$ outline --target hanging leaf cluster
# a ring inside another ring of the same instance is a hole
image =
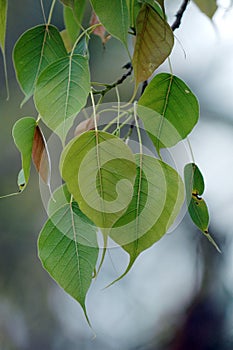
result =
[[[13,57],[16,76],[24,97],[22,104],[33,98],[38,117],[26,116],[17,121],[13,128],[14,141],[21,155],[22,165],[17,181],[20,193],[24,190],[29,180],[32,160],[43,182],[50,188],[51,170],[49,150],[42,130],[44,124],[61,139],[63,149],[60,158],[60,173],[64,184],[53,191],[48,206],[48,219],[40,233],[38,243],[39,256],[43,266],[62,288],[79,302],[89,323],[85,300],[92,281],[98,274],[103,262],[109,239],[119,245],[129,256],[129,262],[122,276],[117,276],[115,282],[127,274],[140,254],[162,238],[177,218],[186,196],[188,211],[194,223],[213,244],[218,248],[208,231],[209,217],[207,206],[201,196],[204,190],[204,181],[197,164],[191,163],[186,165],[184,171],[184,184],[180,174],[162,158],[161,149],[174,146],[187,137],[199,120],[199,105],[197,99],[185,82],[170,72],[154,73],[171,54],[174,44],[174,31],[166,19],[164,1],[144,0],[112,0],[110,5],[109,0],[62,0],[65,30],[61,31],[50,22],[56,0],[52,0],[47,23],[29,29],[21,35],[14,46]],[[124,68],[128,71],[113,83],[92,83],[90,74],[88,44],[93,35],[98,35],[105,44],[110,37],[120,41],[131,58]],[[106,94],[124,82],[133,71],[135,85],[133,103],[123,108],[118,100],[114,118],[104,126],[99,126],[98,95],[102,102]],[[5,56],[5,45],[7,1],[0,0],[0,46]],[[77,125],[74,135],[68,143],[67,136],[78,114],[87,104],[91,100],[93,114]],[[194,1],[210,19],[216,10],[216,2]],[[142,125],[154,147],[151,155],[144,154],[142,139]],[[139,151],[135,154],[128,144],[134,128],[138,137]],[[147,86],[139,98],[135,100],[136,92],[142,83]],[[101,232],[104,250],[101,258],[98,236]],[[129,45],[132,35],[134,44],[132,53]],[[116,130],[111,130],[115,124]]]

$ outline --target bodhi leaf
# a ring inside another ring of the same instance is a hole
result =
[[[91,0],[91,3],[96,14],[103,25],[110,34],[120,40],[127,46],[127,41],[129,22],[129,15],[126,0],[111,0],[111,6],[108,0]]]
[[[40,175],[40,176],[44,183],[50,186],[51,167],[49,154],[48,151],[46,142],[44,136],[42,132],[38,126],[36,126],[34,134],[33,144],[32,151],[32,159],[35,166],[35,167]]]
[[[217,5],[217,1],[215,0],[194,0],[194,2],[204,14],[206,14],[211,20],[218,7]]]
[[[67,55],[61,36],[57,28],[51,25],[48,26],[44,25],[40,25],[26,31],[18,40],[15,46],[13,54],[14,64],[18,81],[25,96],[24,103],[32,96],[38,76],[43,69],[54,61]]]
[[[79,209],[77,203],[73,202],[72,204],[68,203],[63,206],[55,212],[52,215],[41,230],[38,242],[39,257],[43,266],[61,287],[76,300],[79,302],[82,307],[89,325],[90,323],[87,314],[85,305],[86,295],[91,283],[98,256],[98,249],[96,233],[97,229],[83,214]]]
[[[77,113],[85,106],[90,89],[90,78],[88,62],[87,58],[76,54],[71,54],[71,55],[56,61],[47,67],[40,75],[36,85],[36,88],[34,97],[36,106],[45,124],[59,135],[64,142],[67,131],[71,126]]]
[[[27,184],[29,179],[30,173],[31,162],[33,143],[34,135],[36,127],[36,122],[34,118],[28,117],[24,117],[15,123],[12,132],[13,137],[15,143],[21,154],[22,164],[22,170],[18,177],[18,181],[19,189],[22,190]],[[25,181],[24,183],[23,185],[23,181]]]
[[[218,246],[214,240],[211,236],[208,231],[209,223],[209,214],[207,206],[204,200],[200,196],[204,191],[204,180],[202,175],[197,165],[193,163],[190,163],[185,166],[184,170],[184,174],[186,191],[186,197],[188,208],[189,213],[191,218],[193,222],[203,233],[219,252],[221,252]]]
[[[195,96],[184,82],[174,75],[167,73],[160,73],[154,77],[146,88],[138,103],[140,105],[151,109],[161,115],[162,118],[157,130],[152,130],[152,134],[155,136],[152,140],[158,152],[164,145],[161,141],[164,139],[163,135],[167,134],[170,123],[180,136],[178,141],[187,137],[197,123],[199,116],[199,105]],[[171,147],[177,142],[175,137],[173,144],[172,139],[168,139],[165,147]],[[139,115],[143,120],[143,115]]]
[[[86,215],[99,227],[103,230],[111,228],[113,224],[126,210],[131,200],[133,192],[133,186],[136,174],[136,167],[133,155],[127,145],[117,137],[105,132],[87,131],[69,142],[64,150],[61,157],[60,166],[62,177],[66,182],[69,191],[74,197],[79,204],[81,210]]]
[[[149,5],[145,3],[142,7],[138,15],[136,25],[136,42],[134,51],[133,60],[134,73],[136,81],[136,87],[141,82],[147,80],[152,74],[164,61],[170,54],[174,44],[174,38],[173,33],[170,27],[166,21]]]
[[[160,160],[146,155],[136,155],[137,169],[137,176],[135,181],[133,198],[127,210],[122,216],[114,225],[110,232],[110,237],[124,249],[130,256],[130,262],[124,274],[116,280],[121,279],[131,268],[135,260],[141,252],[150,247],[163,236],[174,221],[179,212],[184,200],[184,188],[182,180],[176,171],[168,165]]]

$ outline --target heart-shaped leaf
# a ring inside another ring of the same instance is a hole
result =
[[[133,186],[136,174],[136,167],[134,157],[127,145],[116,136],[100,131],[87,131],[71,141],[64,150],[61,157],[60,166],[62,177],[66,182],[69,191],[74,197],[79,204],[81,210],[86,215],[99,227],[103,230],[111,228],[113,224],[126,210],[131,200],[133,193]]]
[[[153,113],[148,116],[141,111],[140,113],[140,117],[146,125],[145,126],[147,130],[151,131],[151,134],[154,135],[153,142],[158,151],[163,147],[170,147],[174,145],[179,141],[185,138],[192,130],[198,121],[199,115],[199,105],[195,96],[187,85],[180,79],[172,74],[164,73],[160,73],[153,78],[145,90],[138,102],[139,105],[149,108],[158,113],[162,117],[158,125],[156,122],[153,128],[153,121],[149,117],[153,117]],[[171,129],[171,125],[174,129],[174,138],[169,135]],[[167,141],[164,145],[162,140],[166,140],[167,137]],[[175,133],[180,136],[178,138]]]
[[[127,5],[126,0],[111,0],[111,5],[108,0],[90,0],[93,7],[94,11],[103,25],[109,33],[123,42],[127,47],[127,40],[129,24],[129,18],[128,9]]]
[[[147,155],[140,154],[136,155],[137,169],[137,176],[135,181],[133,198],[127,210],[122,216],[114,225],[110,232],[110,237],[121,246],[124,250],[128,252],[130,256],[130,262],[124,274],[116,280],[121,279],[130,269],[140,253],[151,246],[163,236],[174,221],[179,212],[184,200],[184,188],[182,180],[176,171],[164,162]]]
[[[51,25],[48,26],[44,25],[40,25],[26,31],[18,40],[15,46],[13,54],[15,69],[18,81],[25,96],[24,102],[26,102],[32,95],[34,91],[36,81],[41,71],[49,64],[62,57],[66,56],[66,50],[59,32],[57,28]]]
[[[174,44],[174,38],[173,33],[170,27],[167,23],[151,6],[144,3],[138,15],[136,25],[136,41],[133,58],[133,63],[134,71],[136,82],[136,87],[139,83],[148,79],[152,74],[165,60],[170,54]]]
[[[90,89],[90,78],[88,62],[87,58],[80,55],[73,54],[68,57],[63,58],[49,65],[40,75],[36,85],[35,96],[35,104],[45,124],[54,131],[64,140],[69,129],[70,128],[77,113],[85,106]]]
[[[83,214],[78,208],[77,203],[73,202],[72,204],[68,203],[64,205],[54,213],[48,220],[42,229],[39,236],[38,245],[39,257],[43,266],[61,287],[76,300],[79,302],[82,307],[89,325],[90,323],[87,314],[85,305],[86,295],[91,283],[98,256],[98,247],[96,233],[96,228]]]

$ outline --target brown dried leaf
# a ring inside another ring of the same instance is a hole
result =
[[[42,132],[38,126],[36,126],[34,135],[32,151],[32,159],[36,169],[38,172],[41,178],[45,184],[50,185],[51,167],[49,155],[46,142],[44,136]]]
[[[148,4],[144,4],[141,9],[137,18],[136,29],[136,41],[133,59],[134,75],[135,73],[136,85],[137,85],[141,82],[147,80],[152,74],[165,60],[170,54],[174,44],[174,38],[173,33],[170,27],[166,21]]]

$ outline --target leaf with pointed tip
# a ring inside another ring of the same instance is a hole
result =
[[[169,73],[160,73],[154,77],[146,88],[138,103],[140,105],[151,109],[161,115],[161,121],[153,126],[153,122],[148,116],[140,115],[143,121],[148,124],[148,128],[145,124],[147,130],[152,127],[151,134],[154,135],[153,140],[152,140],[158,152],[163,146],[170,147],[174,145],[179,141],[187,137],[197,123],[199,116],[199,105],[195,96],[187,85],[179,78]],[[177,131],[177,135],[180,135],[177,141],[177,137],[173,138],[167,138],[167,141],[164,146],[162,141],[166,138],[163,136],[169,134],[169,128],[174,127],[174,132]],[[153,119],[153,112],[151,116]]]
[[[45,124],[59,135],[64,142],[67,132],[71,126],[77,113],[85,106],[90,89],[90,76],[88,62],[87,58],[80,55],[74,54],[56,61],[43,70],[38,79],[36,86],[34,98],[36,106]]]
[[[218,7],[217,5],[217,1],[215,0],[194,0],[194,2],[204,14],[206,14],[211,20]]]
[[[7,17],[7,13],[8,1],[6,0],[0,0],[0,47],[4,55],[5,49],[5,43],[6,29]]]
[[[127,46],[127,42],[129,23],[129,15],[126,0],[111,0],[111,5],[109,5],[109,0],[91,0],[91,3],[96,14],[103,25],[110,34],[120,40]]]
[[[174,38],[172,30],[168,24],[151,6],[144,3],[138,15],[136,25],[136,42],[134,51],[133,60],[134,73],[136,81],[136,87],[139,83],[148,79],[152,74],[165,60],[170,54],[172,50],[174,43]]]
[[[21,171],[20,175],[18,179],[18,185],[21,186],[25,187],[27,185],[29,178],[30,174],[31,160],[33,144],[34,135],[36,127],[36,122],[34,118],[28,117],[24,117],[16,122],[13,128],[12,133],[14,141],[21,154],[22,163],[22,167],[23,175]],[[24,177],[24,182],[23,180]]]
[[[130,262],[124,274],[116,280],[121,279],[131,268],[135,260],[141,252],[150,247],[162,237],[174,221],[179,212],[184,200],[184,188],[183,183],[179,175],[175,170],[165,163],[150,156],[137,154],[136,156],[137,168],[137,176],[135,181],[133,198],[127,210],[114,225],[110,232],[110,237],[124,249],[130,256]]]
[[[66,182],[69,191],[74,197],[79,204],[81,210],[86,215],[99,227],[103,230],[111,228],[114,223],[125,211],[132,197],[133,191],[133,186],[136,174],[136,167],[134,157],[131,151],[125,143],[117,137],[108,133],[99,131],[88,131],[75,138],[67,145],[62,154],[60,164],[60,170],[63,178]]]
[[[191,218],[193,222],[202,232],[220,253],[221,252],[218,246],[211,236],[208,231],[209,223],[209,214],[207,206],[204,200],[200,196],[204,191],[204,180],[200,170],[195,163],[190,163],[185,166],[184,170],[184,174],[186,191],[186,199],[189,213]]]
[[[96,233],[97,229],[82,213],[75,202],[71,204],[66,204],[56,211],[48,220],[42,229],[38,241],[38,247],[39,257],[43,266],[59,285],[76,300],[80,303],[89,324],[90,324],[87,314],[85,303],[86,295],[91,284],[92,278],[95,268],[98,256],[98,247]]]
[[[18,40],[14,48],[13,56],[15,69],[18,81],[22,90],[25,94],[25,98],[23,102],[25,102],[33,95],[35,84],[40,73],[44,68],[56,60],[67,55],[61,36],[57,28],[51,25],[48,26],[44,25],[40,25],[26,31]]]
[[[36,126],[34,135],[32,151],[32,159],[36,169],[38,172],[41,178],[45,184],[50,185],[51,169],[51,164],[46,142],[44,136],[42,132],[38,126]]]

